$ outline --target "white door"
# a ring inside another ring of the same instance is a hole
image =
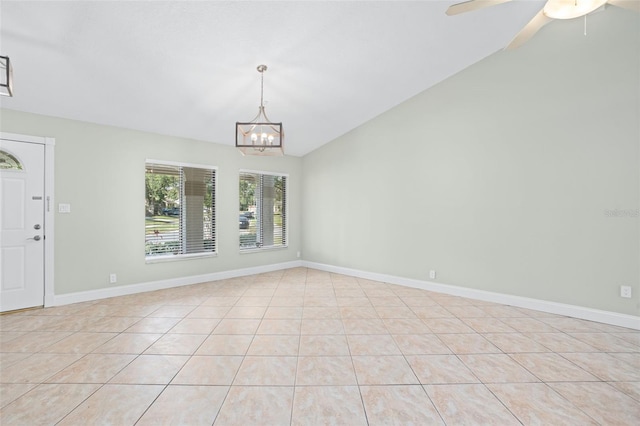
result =
[[[44,305],[44,183],[45,147],[41,144],[11,141],[0,138],[0,312]]]

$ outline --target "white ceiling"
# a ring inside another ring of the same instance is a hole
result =
[[[234,144],[234,122],[251,120],[257,112],[260,96],[260,77],[255,67],[264,62],[269,68],[265,75],[266,112],[272,121],[282,121],[286,133],[285,152],[300,157],[504,47],[545,3],[539,0],[516,1],[462,15],[447,17],[444,10],[457,1],[162,1],[0,1],[0,53],[10,57],[14,65],[15,97],[1,99],[0,107],[230,145]]]

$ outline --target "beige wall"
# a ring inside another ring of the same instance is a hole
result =
[[[25,113],[9,110],[1,110],[1,131],[36,136],[55,137],[55,208],[58,203],[71,203],[71,214],[55,214],[55,295],[114,287],[109,281],[109,273],[117,273],[118,285],[144,283],[298,260],[296,254],[301,249],[300,224],[301,159],[296,157],[268,158],[244,157],[234,148],[227,146]],[[217,219],[218,257],[206,258],[146,264],[144,250],[144,172],[146,159],[181,162],[217,166]],[[257,253],[239,254],[238,205],[238,181],[240,168],[289,174],[289,247]]]
[[[640,237],[638,213],[640,193],[640,18],[631,12],[611,8],[590,19],[589,36],[583,36],[581,20],[550,24],[519,50],[499,52],[304,157],[303,214],[303,258],[308,261],[428,281],[428,271],[433,268],[438,274],[437,282],[635,315],[640,315]],[[623,299],[618,295],[620,284],[633,286],[633,299]],[[627,216],[615,218],[607,212],[617,210]]]

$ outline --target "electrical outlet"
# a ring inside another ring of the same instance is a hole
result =
[[[301,256],[301,252],[299,251],[297,251],[297,258],[300,258]]]
[[[436,279],[436,271],[434,270],[430,270],[429,273],[429,278],[432,279]]]
[[[622,285],[621,287],[620,285],[620,296],[624,298],[631,298],[632,296],[632,290],[631,286],[626,286]]]
[[[110,283],[112,284],[117,282],[117,275],[115,273],[111,273],[109,276]]]

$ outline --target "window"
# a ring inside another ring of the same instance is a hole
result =
[[[23,168],[22,164],[20,163],[18,159],[9,153],[4,151],[0,150],[0,170],[22,170]]]
[[[215,167],[184,165],[160,162],[147,162],[145,176],[145,254],[147,259],[158,259],[177,256],[185,257],[212,254],[216,252],[215,206],[216,172]]]
[[[287,247],[286,193],[287,177],[283,175],[268,174],[241,170],[239,184],[239,206],[240,250],[282,247]]]

